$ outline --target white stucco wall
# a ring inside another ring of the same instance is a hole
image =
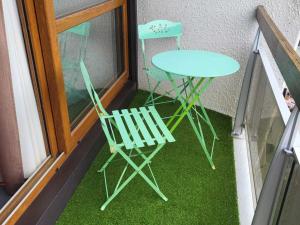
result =
[[[214,51],[226,54],[238,60],[241,65],[240,71],[234,75],[229,77],[216,79],[206,92],[202,98],[205,106],[211,109],[234,117],[241,84],[247,61],[257,28],[257,23],[255,17],[255,10],[258,5],[264,5],[271,16],[280,29],[294,47],[295,46],[299,35],[300,27],[300,0],[294,0],[225,0],[206,1],[202,0],[170,0],[166,1],[156,0],[138,0],[138,23],[141,24],[156,19],[167,19],[182,22],[184,29],[184,33],[181,44],[184,49],[202,49]],[[151,56],[158,52],[166,50],[175,44],[171,41],[155,41],[148,45],[151,50],[147,53]],[[141,49],[139,45],[139,87],[142,89],[147,89],[147,85],[146,78],[142,70],[142,58]]]

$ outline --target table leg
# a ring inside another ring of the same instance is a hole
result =
[[[198,129],[194,121],[190,111],[194,106],[195,108],[195,104],[199,99],[199,98],[207,88],[211,82],[213,78],[208,78],[202,87],[201,85],[205,80],[205,78],[201,78],[197,83],[195,86],[190,84],[192,84],[192,79],[188,80],[191,91],[188,98],[186,99],[180,95],[180,91],[176,88],[176,84],[174,80],[172,78],[170,74],[168,74],[168,76],[181,104],[180,110],[181,109],[183,109],[179,117],[175,123],[171,128],[170,131],[173,132],[177,127],[184,117],[187,115],[191,125],[202,148],[212,168],[215,169],[214,162],[213,164],[212,158],[207,149],[200,123],[198,123]],[[167,124],[169,126],[174,118],[172,117]],[[189,98],[192,98],[192,100],[189,104]],[[178,110],[177,110],[176,114],[179,114]],[[198,88],[200,88],[199,92]]]
[[[197,113],[204,122],[206,122],[206,123],[209,127],[215,139],[219,140],[219,139],[213,126],[205,109],[200,99],[200,97],[197,102],[203,114],[203,116],[197,111]],[[190,89],[191,91],[194,87],[194,86],[192,82],[191,81]],[[204,116],[204,118],[202,117]]]
[[[170,127],[171,123],[172,124],[176,117],[178,117],[178,118],[175,122],[170,130],[172,133],[175,130],[182,120],[189,112],[193,105],[191,105],[187,107],[186,106],[185,104],[181,104],[181,105],[173,115],[168,121],[167,123],[167,127]],[[204,79],[200,81],[199,81],[195,87],[194,89],[196,90],[199,86],[203,83]],[[191,93],[187,99],[187,103],[191,97]],[[191,100],[194,101],[196,101],[196,99]]]
[[[210,157],[212,160],[213,156],[215,143],[216,140],[219,140],[219,138],[218,138],[214,128],[202,103],[200,99],[199,97],[197,102],[200,107],[202,114],[199,112],[198,111],[196,106],[193,107],[194,112],[195,112],[198,125],[201,136],[204,140],[204,138],[201,125],[200,122],[199,117],[208,125],[212,133],[213,137],[213,141],[210,153]],[[194,87],[192,80],[190,82],[190,91],[192,91]],[[205,140],[204,143],[205,145]]]
[[[196,125],[190,112],[190,111],[195,105],[195,104],[199,99],[199,98],[207,88],[213,79],[208,77],[202,87],[201,85],[205,80],[205,78],[201,78],[196,84],[196,85],[191,86],[191,84],[193,80],[189,78],[189,85],[191,88],[191,92],[188,97],[187,99],[186,99],[180,95],[180,91],[176,88],[176,84],[174,80],[172,78],[170,74],[168,74],[168,76],[181,104],[180,108],[179,108],[173,116],[168,122],[167,125],[170,126],[170,125],[178,115],[181,111],[182,111],[179,117],[169,131],[173,132],[177,127],[185,116],[187,115],[192,127],[201,146],[202,147],[206,157],[210,164],[213,169],[215,169],[214,162],[213,164],[212,158],[208,151],[206,146],[205,141],[201,127],[200,126],[198,131],[198,129]],[[192,98],[193,99],[189,102],[190,98]],[[201,89],[198,91],[199,87]],[[198,124],[201,126],[200,123]]]

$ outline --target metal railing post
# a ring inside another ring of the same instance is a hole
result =
[[[241,135],[244,126],[244,122],[247,105],[253,74],[257,58],[258,53],[259,55],[258,46],[260,38],[260,29],[258,29],[254,42],[252,50],[247,64],[243,81],[241,90],[237,109],[235,118],[234,127],[232,132],[232,136],[236,137]]]

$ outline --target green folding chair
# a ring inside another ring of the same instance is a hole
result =
[[[146,101],[145,105],[154,105],[167,103],[171,101],[158,101],[164,96],[168,96],[170,97],[173,90],[165,91],[163,95],[154,98],[154,93],[158,90],[160,86],[163,81],[169,81],[167,74],[163,71],[151,65],[148,65],[147,56],[146,58],[145,41],[148,40],[153,39],[172,38],[176,38],[177,48],[179,51],[180,47],[180,39],[182,35],[182,24],[178,22],[174,22],[166,20],[155,20],[146,24],[138,25],[138,35],[141,42],[143,57],[143,65],[144,65],[143,69],[146,74],[148,86],[150,93]],[[173,74],[173,79],[182,79],[182,84],[178,86],[183,91],[187,86],[185,80],[181,77],[177,75]],[[152,85],[150,77],[156,81],[156,85]]]
[[[163,147],[168,142],[174,142],[175,140],[171,133],[164,123],[156,110],[153,106],[128,109],[116,110],[112,111],[112,114],[108,114],[102,105],[100,100],[91,82],[89,74],[82,60],[80,65],[85,84],[88,92],[91,98],[96,111],[100,119],[101,125],[108,142],[112,154],[99,171],[104,175],[105,190],[107,199],[101,207],[103,211],[109,203],[121,192],[136,175],[140,175],[146,182],[163,200],[167,201],[166,196],[161,191],[157,183],[151,168],[150,165],[152,159]],[[109,193],[106,171],[107,168],[118,154],[127,162],[113,191]],[[144,161],[139,165],[133,161],[133,153],[137,154]],[[123,178],[129,166],[131,166],[135,171],[123,181]],[[140,149],[149,146],[156,146],[148,155]],[[152,178],[152,180],[141,170],[146,166],[148,167]],[[118,136],[120,140],[117,142]]]

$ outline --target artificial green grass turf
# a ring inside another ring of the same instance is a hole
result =
[[[161,190],[169,200],[165,202],[138,176],[110,203],[104,211],[100,211],[100,206],[105,202],[105,196],[103,175],[96,172],[110,155],[108,146],[106,144],[96,158],[75,192],[56,224],[61,225],[73,224],[80,225],[151,225],[232,225],[239,224],[236,191],[232,138],[230,137],[231,127],[231,118],[212,111],[207,111],[220,139],[216,143],[214,157],[214,162],[217,170],[212,170],[197,140],[187,119],[182,122],[174,133],[176,142],[166,145],[154,159],[151,165]],[[107,171],[109,178],[115,180],[119,177],[124,165],[123,161],[115,161]],[[131,105],[131,107],[137,107],[143,105],[148,93],[140,90]],[[173,114],[179,105],[171,104],[159,106],[158,111],[163,114]],[[204,132],[208,134],[208,127],[204,127]]]

